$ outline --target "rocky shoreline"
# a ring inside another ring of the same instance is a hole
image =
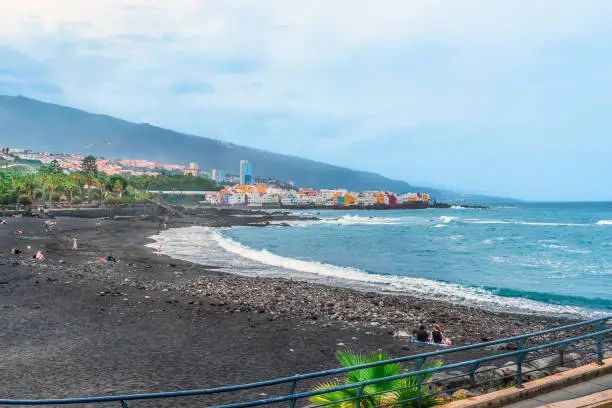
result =
[[[303,218],[284,213],[259,213],[204,209],[183,209],[169,218],[131,217],[114,220],[59,218],[56,231],[44,234],[42,219],[10,219],[0,232],[0,301],[6,328],[0,335],[0,347],[7,357],[3,364],[8,396],[15,398],[154,391],[226,385],[336,367],[334,351],[347,348],[359,351],[384,350],[395,356],[436,350],[433,346],[407,343],[418,324],[440,323],[456,344],[470,344],[566,324],[570,320],[543,316],[492,312],[438,301],[368,292],[278,278],[246,277],[219,272],[214,268],[159,256],[144,246],[165,222],[169,228],[197,225],[213,227],[288,222]],[[483,356],[493,350],[477,350],[453,355],[448,361]],[[20,257],[10,256],[10,247],[27,244],[32,247]],[[50,259],[42,263],[32,260],[30,252],[42,249]],[[98,259],[111,252],[121,260],[116,264],[101,263]],[[75,236],[80,244],[77,252],[70,249]],[[23,230],[23,235],[17,236],[12,232],[17,229]],[[47,366],[47,370],[39,370],[41,362]]]

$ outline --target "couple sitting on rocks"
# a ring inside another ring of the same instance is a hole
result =
[[[416,340],[420,342],[425,342],[442,345],[452,345],[451,341],[444,335],[439,324],[435,324],[433,330],[427,333],[425,325],[421,325],[416,332]]]

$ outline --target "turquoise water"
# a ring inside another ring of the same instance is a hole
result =
[[[612,203],[582,203],[578,204],[520,204],[496,207],[487,210],[447,209],[376,211],[314,211],[301,213],[323,218],[323,222],[301,222],[292,227],[254,228],[237,228],[223,231],[224,238],[235,245],[224,244],[226,248],[246,258],[265,264],[342,279],[344,274],[348,281],[363,281],[366,275],[369,282],[394,291],[414,291],[423,296],[442,299],[451,296],[469,302],[487,298],[503,308],[523,305],[528,308],[538,304],[549,305],[552,312],[558,306],[591,312],[612,313]]]

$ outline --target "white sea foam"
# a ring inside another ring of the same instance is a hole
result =
[[[471,208],[465,207],[458,205],[453,205],[449,208],[451,209],[460,210],[470,210],[474,208]]]
[[[565,226],[580,227],[591,226],[594,224],[582,223],[568,223],[546,222],[535,222],[521,221],[501,220],[491,219],[487,220],[479,219],[465,219],[464,222],[471,224],[511,224],[515,225],[538,226]]]
[[[483,241],[483,243],[488,244],[492,244],[494,242],[498,242],[503,241],[506,239],[503,237],[497,237],[495,238],[487,239]]]
[[[587,226],[591,224],[567,223],[542,222],[541,222],[517,222],[515,223],[521,225],[542,226]]]
[[[320,222],[344,225],[395,225],[399,224],[400,219],[398,218],[369,217],[365,217],[354,215],[346,215],[336,219],[321,219]]]
[[[596,223],[598,225],[612,225],[612,220],[601,220]]]
[[[465,219],[464,221],[471,224],[510,224],[511,222],[499,220],[490,220],[470,219]]]
[[[409,294],[425,298],[440,299],[489,309],[506,311],[510,309],[518,312],[575,315],[592,315],[592,313],[577,307],[554,305],[524,299],[498,296],[485,289],[462,286],[458,284],[440,282],[418,278],[372,274],[353,268],[333,265],[306,260],[302,260],[281,256],[266,250],[257,250],[239,243],[223,235],[220,230],[204,227],[191,227],[167,230],[151,238],[157,241],[146,246],[154,248],[162,247],[162,253],[175,258],[207,265],[216,265],[226,272],[250,276],[288,277],[349,287],[357,289]]]
[[[449,216],[441,216],[440,219],[443,223],[447,224],[455,220],[459,219],[459,217]]]
[[[546,248],[557,249],[564,249],[568,247],[564,245],[552,244],[542,244],[541,246]]]
[[[436,224],[435,226],[434,224],[434,228],[443,228],[448,226],[444,224]]]

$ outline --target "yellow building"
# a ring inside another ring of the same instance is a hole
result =
[[[345,201],[344,205],[347,206],[355,205],[356,200],[354,196],[349,193],[345,195]]]

